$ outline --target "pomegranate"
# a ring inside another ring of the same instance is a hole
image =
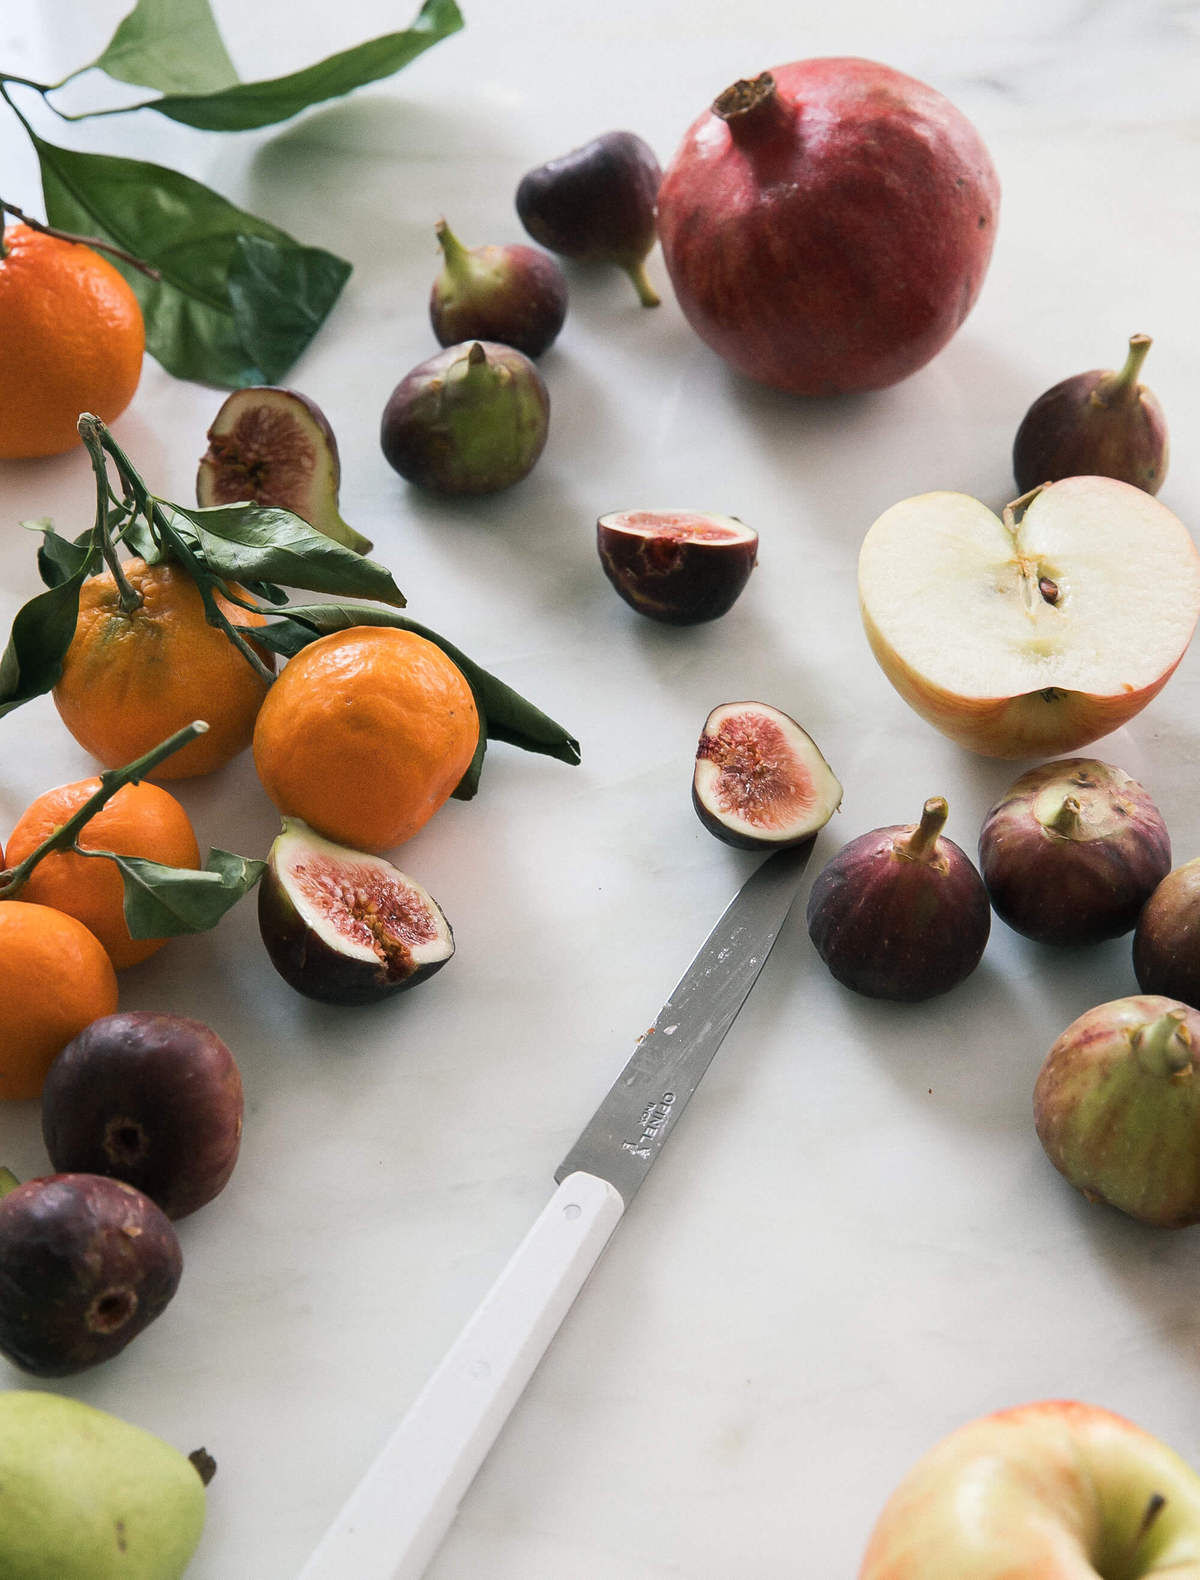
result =
[[[990,260],[999,204],[999,182],[985,146],[969,121],[936,90],[881,64],[854,58],[818,58],[781,66],[730,87],[692,124],[665,175],[658,197],[658,227],[665,261],[680,307],[699,336],[736,369],[758,381],[802,396],[880,390],[920,369],[948,342],[976,301]]]

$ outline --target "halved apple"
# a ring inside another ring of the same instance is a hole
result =
[[[1113,479],[1087,475],[1035,488],[997,515],[972,496],[943,490],[916,496],[890,507],[870,528],[859,551],[858,584],[862,621],[873,653],[896,690],[917,712],[954,741],[983,755],[1006,758],[1052,755],[1081,748],[1125,724],[1155,696],[1180,662],[1200,615],[1200,555],[1186,527],[1170,510],[1144,491]]]

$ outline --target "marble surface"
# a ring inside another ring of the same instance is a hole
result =
[[[801,718],[842,778],[846,798],[820,849],[915,815],[928,794],[949,797],[950,835],[972,850],[983,814],[1015,768],[962,753],[910,713],[872,663],[855,610],[855,558],[864,530],[894,500],[931,488],[965,489],[999,508],[1011,495],[1010,440],[1030,400],[1067,373],[1118,362],[1130,332],[1155,336],[1146,376],[1168,411],[1175,449],[1162,501],[1200,529],[1200,328],[1193,284],[1200,247],[1200,6],[1175,0],[978,0],[801,8],[781,0],[620,0],[604,5],[462,0],[468,26],[396,77],[273,131],[223,138],[140,117],[66,126],[21,97],[42,136],[173,164],[356,266],[334,315],[289,379],[325,407],[343,450],[343,510],[397,575],[411,610],[569,726],[583,742],[577,769],[494,746],[476,802],[451,805],[395,856],[442,901],[459,941],[453,963],[421,991],[371,1011],[334,1011],[295,997],[263,955],[251,903],[122,977],[122,1004],[198,1015],[224,1035],[240,1061],[248,1100],[243,1156],[224,1196],[180,1226],[187,1272],[170,1310],[115,1362],[55,1387],[217,1456],[209,1523],[188,1580],[289,1580],[548,1196],[554,1168],[752,861],[705,833],[689,808],[690,764],[703,718],[715,703],[756,694]],[[1194,1232],[1154,1233],[1076,1196],[1045,1161],[1031,1123],[1031,1086],[1049,1044],[1077,1013],[1134,989],[1128,942],[1050,954],[996,925],[980,971],[947,998],[904,1009],[856,998],[830,981],[808,941],[801,901],[714,1066],[466,1498],[430,1580],[729,1580],[742,1576],[852,1576],[874,1515],[905,1468],[945,1430],[988,1409],[1056,1395],[1123,1410],[1200,1464],[1200,1268]],[[422,498],[388,470],[377,448],[378,415],[395,381],[435,348],[424,313],[440,213],[470,242],[522,239],[511,196],[524,170],[616,126],[639,131],[666,161],[692,118],[735,76],[814,54],[867,54],[932,82],[967,112],[989,144],[1005,189],[996,252],[979,305],[948,349],[902,386],[862,399],[801,403],[737,380],[691,335],[652,256],[664,305],[646,312],[617,273],[572,269],[569,324],[543,365],[553,401],[551,442],[532,477],[511,492],[469,504]],[[598,512],[651,503],[736,513],[761,532],[760,566],[735,610],[713,626],[673,631],[638,619],[604,581],[593,545]],[[1200,654],[1193,648],[1158,701],[1094,752],[1141,778],[1160,803],[1180,861],[1200,853]],[[350,0],[334,8],[215,4],[242,75],[272,75],[407,21],[407,6]],[[91,518],[92,477],[82,454],[0,467],[0,619],[37,589],[25,518],[49,515],[73,533]],[[172,380],[150,361],[118,436],[162,494],[187,499],[219,393]],[[10,0],[0,15],[0,63],[15,72],[60,74],[103,46],[124,4]],[[35,793],[92,770],[43,700],[0,722],[0,839]],[[277,822],[245,758],[216,777],[180,787],[203,842],[264,854]],[[2,196],[38,211],[37,171],[21,131],[0,112]],[[35,1104],[0,1112],[1,1159],[25,1176],[45,1170]],[[0,1363],[0,1387],[27,1382]]]

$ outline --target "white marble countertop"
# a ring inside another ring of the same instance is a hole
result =
[[[753,860],[706,834],[690,808],[691,760],[712,705],[757,694],[804,721],[846,787],[822,852],[880,824],[911,821],[931,793],[950,799],[949,835],[972,850],[983,813],[1017,769],[962,753],[909,712],[872,662],[856,613],[855,560],[864,530],[894,500],[932,488],[964,489],[998,508],[1011,496],[1010,442],[1029,401],[1060,377],[1117,362],[1132,331],[1155,336],[1145,375],[1165,406],[1174,443],[1163,501],[1200,531],[1200,154],[1194,89],[1200,64],[1200,5],[1173,0],[941,0],[900,7],[874,0],[806,10],[785,0],[462,1],[467,27],[392,79],[273,131],[223,138],[141,117],[68,127],[21,97],[44,137],[173,164],[356,266],[335,313],[288,381],[324,406],[342,446],[344,511],[395,573],[415,618],[438,629],[573,730],[584,750],[577,769],[495,745],[474,803],[452,803],[395,857],[439,897],[457,932],[457,957],[430,985],[370,1011],[325,1009],[293,995],[265,960],[251,903],[122,977],[122,1005],[198,1015],[238,1055],[248,1096],[243,1156],[224,1195],[181,1225],[185,1278],[169,1311],[114,1362],[57,1386],[218,1458],[207,1529],[188,1580],[289,1580],[550,1193],[554,1168]],[[1051,1169],[1032,1130],[1032,1081],[1053,1039],[1083,1009],[1134,990],[1127,938],[1088,952],[1048,953],[996,924],[980,971],[948,997],[906,1009],[856,998],[829,979],[806,937],[801,897],[766,973],[463,1504],[430,1580],[715,1580],[852,1575],[876,1512],[909,1462],[952,1425],[991,1408],[1059,1395],[1122,1410],[1200,1464],[1200,1270],[1194,1231],[1156,1233],[1081,1200]],[[637,130],[666,162],[691,119],[734,77],[816,54],[865,54],[923,78],[955,100],[988,142],[1005,189],[995,256],[978,306],[950,347],[905,384],[865,398],[803,403],[738,381],[693,337],[671,297],[659,253],[649,263],[665,303],[645,312],[618,273],[572,270],[568,326],[543,365],[553,404],[551,442],[533,475],[513,491],[464,505],[419,496],[388,469],[377,446],[379,413],[395,381],[435,349],[425,315],[440,213],[471,243],[524,239],[511,200],[524,171],[611,128]],[[676,631],[640,619],[614,595],[595,557],[596,514],[651,503],[736,513],[761,532],[760,566],[733,612],[714,624]],[[1093,752],[1142,779],[1164,811],[1179,862],[1200,853],[1200,652],[1193,648],[1160,698]],[[277,0],[214,5],[243,76],[272,75],[408,21],[408,6],[347,0],[329,14]],[[0,466],[0,619],[37,589],[23,518],[49,515],[71,533],[91,519],[92,480],[84,455]],[[219,393],[170,379],[151,361],[117,435],[163,494],[187,499]],[[58,75],[100,48],[126,7],[120,1],[10,0],[0,17],[0,65]],[[0,721],[0,837],[41,789],[93,771],[44,698]],[[263,855],[277,825],[247,756],[216,777],[179,787],[203,842]],[[16,122],[0,105],[0,193],[38,213],[37,170]],[[34,1104],[0,1112],[0,1157],[24,1177],[46,1170]],[[27,1382],[0,1362],[0,1387]]]

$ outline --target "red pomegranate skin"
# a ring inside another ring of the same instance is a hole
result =
[[[805,396],[882,390],[917,371],[946,345],[975,303],[990,261],[999,207],[1000,184],[987,150],[971,123],[941,93],[889,67],[859,58],[815,58],[770,69],[775,91],[725,119],[718,111],[736,90],[728,90],[690,127],[659,188],[658,227],[664,258],[680,307],[698,336],[735,368],[760,383]]]

